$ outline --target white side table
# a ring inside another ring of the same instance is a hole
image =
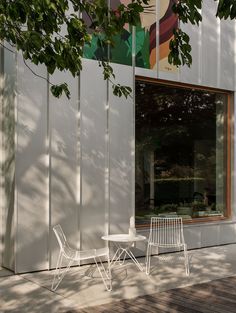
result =
[[[110,235],[102,236],[102,239],[109,242],[114,242],[115,246],[116,245],[117,249],[111,261],[110,267],[111,265],[111,267],[115,265],[116,263],[122,259],[122,263],[124,263],[127,254],[129,256],[132,261],[133,261],[140,271],[141,271],[145,270],[143,268],[137,260],[130,248],[132,247],[135,242],[143,241],[146,240],[146,237],[141,235],[137,235],[132,236],[128,234],[114,234]]]

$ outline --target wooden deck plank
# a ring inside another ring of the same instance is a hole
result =
[[[226,304],[221,301],[214,301],[216,300],[208,297],[199,297],[199,295],[189,293],[189,291],[181,291],[181,293],[179,292],[177,293],[178,297],[182,298],[183,302],[186,298],[186,301],[192,303],[192,305],[196,308],[201,312],[206,312],[211,313],[209,312],[220,313],[225,311],[225,309],[228,313],[232,312],[234,313],[236,312],[235,307],[231,307],[231,305]]]
[[[212,286],[209,286],[209,292],[210,292],[215,296],[219,298],[221,298],[233,303],[236,307],[236,292],[235,294],[231,294],[231,290],[229,289],[220,288]]]
[[[155,301],[159,303],[161,303],[166,306],[167,312],[170,307],[176,310],[177,310],[177,312],[189,313],[191,309],[191,313],[198,313],[202,311],[197,310],[192,306],[185,302],[181,299],[170,296],[171,295],[166,292],[163,292],[154,296],[152,295],[153,301]],[[212,313],[211,311],[210,313]]]
[[[209,284],[205,284],[207,285],[197,285],[193,286],[190,288],[185,290],[186,292],[186,290],[192,294],[196,292],[196,296],[200,298],[202,296],[207,297],[208,301],[211,301],[215,306],[219,306],[223,308],[226,305],[230,313],[231,312],[235,313],[236,311],[236,299],[234,300],[227,295],[227,291],[226,289],[224,293],[218,291],[212,286]]]
[[[220,280],[218,279],[211,282],[210,284],[216,288],[225,289],[223,290],[227,289],[227,293],[228,292],[231,294],[235,294],[236,296],[236,288],[233,287],[236,286],[236,277],[227,277],[229,278]]]
[[[215,290],[211,290],[210,292],[206,292],[208,291],[203,289],[207,288],[206,289],[209,287],[207,286],[198,286],[200,287],[190,288],[178,289],[180,294],[183,296],[188,297],[189,299],[197,301],[199,303],[203,303],[203,306],[211,308],[213,304],[214,308],[214,312],[224,312],[225,309],[229,313],[235,313],[236,311],[236,303],[234,303],[225,298],[221,295],[217,295],[215,294]]]
[[[150,307],[154,310],[151,312],[155,312],[155,309],[158,308],[162,310],[161,312],[172,313],[180,312],[181,307],[177,305],[172,303],[168,303],[168,306],[167,303],[162,299],[158,299],[154,298],[151,296],[145,296],[145,297],[147,301],[146,307],[148,306],[152,306]]]
[[[206,305],[201,303],[201,301],[199,304],[199,299],[191,299],[187,297],[183,297],[179,292],[175,292],[173,291],[172,293],[168,294],[168,297],[171,297],[173,301],[175,301],[181,304],[185,307],[187,312],[197,312],[212,313],[214,312],[211,307],[209,307]],[[164,295],[167,295],[167,293],[163,294],[161,294],[162,298]]]

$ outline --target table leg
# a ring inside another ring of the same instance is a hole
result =
[[[120,265],[124,264],[125,259],[126,255],[126,249],[125,249],[121,247],[119,247],[116,252],[111,261],[111,266],[113,266],[118,262],[120,262]],[[124,256],[122,261],[121,263],[121,258],[124,253]]]
[[[123,265],[126,259],[126,255],[128,255],[130,258],[138,268],[141,271],[145,270],[143,268],[137,260],[134,255],[130,249],[130,246],[129,246],[126,248],[124,248],[120,246],[118,246],[116,251],[110,263],[110,267],[112,267],[118,262],[120,262],[120,265]],[[121,258],[123,254],[124,254],[122,262],[121,263]]]
[[[137,260],[136,258],[130,249],[128,249],[127,248],[126,253],[131,259],[133,261],[140,271],[144,271],[144,270],[143,268]]]

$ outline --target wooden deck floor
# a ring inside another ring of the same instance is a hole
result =
[[[223,279],[215,280],[208,283],[204,283],[183,288],[169,290],[167,291],[150,295],[141,296],[134,299],[118,301],[108,304],[76,311],[68,311],[67,313],[123,313],[131,312],[138,313],[177,313],[175,312],[184,313],[236,313],[236,277],[229,277]]]

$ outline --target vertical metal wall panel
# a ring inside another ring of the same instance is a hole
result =
[[[4,240],[2,255],[2,265],[12,270],[16,269],[15,268],[15,213],[15,203],[14,199],[15,195],[15,111],[16,89],[16,55],[8,51],[4,51],[4,57],[3,64],[4,70],[3,83],[2,122],[2,168],[3,189],[2,192],[2,206],[3,210],[2,214],[3,222],[3,227],[2,231]]]
[[[232,218],[235,222],[236,220],[236,196],[235,192],[236,184],[236,154],[235,156],[236,150],[236,94],[234,91],[234,96],[232,100],[232,107],[230,107],[235,109],[233,111],[234,113],[231,120],[232,129],[231,134],[232,138],[231,145],[232,143],[231,158],[231,202]],[[235,72],[235,82],[236,80],[236,70]],[[235,57],[236,59],[236,54]]]
[[[218,87],[223,88],[221,89],[234,90],[235,88],[235,66],[233,66],[234,61],[235,57],[235,20],[221,20],[220,29],[220,57],[219,61],[220,63],[220,67],[218,75],[218,79],[219,83],[218,82]]]
[[[188,249],[200,248],[201,246],[201,226],[196,226],[196,225],[189,227],[187,224],[184,228],[184,235],[185,239]]]
[[[110,233],[120,233],[124,232],[127,233],[129,228],[129,218],[133,215],[134,211],[133,205],[134,201],[132,199],[134,184],[132,181],[133,176],[132,173],[132,168],[134,160],[133,133],[133,99],[130,97],[127,98],[114,96],[112,91],[112,87],[110,85],[109,94],[109,103],[110,107],[109,120],[110,150]],[[122,85],[133,86],[133,71],[132,67],[117,65],[113,64],[113,68],[116,76],[116,82]]]
[[[17,91],[17,114],[16,131],[17,135],[16,158],[16,171],[15,176],[17,196],[15,200],[17,208],[16,251],[16,272],[39,270],[47,268],[48,252],[47,236],[48,234],[47,204],[48,190],[47,178],[48,176],[46,158],[47,122],[47,84],[44,80],[34,76],[30,70],[24,64],[22,58],[18,55],[17,82],[18,80]],[[46,69],[42,67],[36,67],[32,64],[28,64],[32,69],[41,76],[46,77]]]
[[[205,247],[210,246],[219,245],[219,241],[220,225],[212,224],[213,225],[208,224],[203,227],[201,227],[201,247]]]
[[[192,54],[192,63],[190,69],[188,66],[184,66],[180,68],[179,67],[180,77],[180,81],[185,83],[189,83],[198,85],[201,84],[201,23],[199,27],[187,24],[182,24],[181,22],[181,29],[187,33],[190,37],[190,43],[192,47],[191,56]]]
[[[83,70],[81,74],[80,99],[81,125],[81,185],[81,207],[79,219],[81,242],[81,249],[105,247],[105,243],[101,240],[101,236],[105,234],[105,226],[107,221],[105,219],[106,215],[105,190],[106,192],[105,180],[106,176],[107,152],[106,132],[107,126],[106,110],[107,100],[107,83],[104,81],[101,67],[98,66],[98,62],[90,60],[83,60]]]
[[[58,245],[54,234],[52,230],[53,226],[60,223],[70,243],[75,247],[78,245],[79,238],[78,229],[78,203],[77,201],[79,190],[77,185],[78,181],[77,173],[78,161],[77,147],[78,141],[78,78],[73,78],[71,75],[59,72],[57,72],[49,79],[53,83],[58,83],[67,82],[71,93],[71,98],[69,99],[64,95],[59,98],[55,98],[49,91],[49,111],[50,161],[49,172],[50,170],[50,185],[49,189],[50,199],[49,197],[50,209],[49,213],[50,217],[50,241],[49,248],[51,255],[50,267],[55,267],[58,255]]]
[[[5,205],[4,200],[4,177],[2,169],[3,169],[3,157],[4,159],[3,150],[3,104],[4,96],[3,98],[4,92],[4,52],[3,47],[0,47],[0,108],[1,106],[0,115],[0,268],[3,260],[2,255],[3,257],[4,241],[4,231],[5,227],[4,216]]]
[[[220,20],[216,18],[215,14],[217,6],[217,3],[213,1],[203,1],[202,4],[203,5],[202,12],[203,21],[202,22],[202,42],[201,46],[202,52],[202,60],[201,64],[202,70],[202,86],[208,86],[217,87],[218,81],[218,74],[220,70],[218,60],[220,52]]]
[[[236,227],[235,223],[223,224],[219,225],[219,243],[220,245],[223,244],[235,243],[236,233]]]

